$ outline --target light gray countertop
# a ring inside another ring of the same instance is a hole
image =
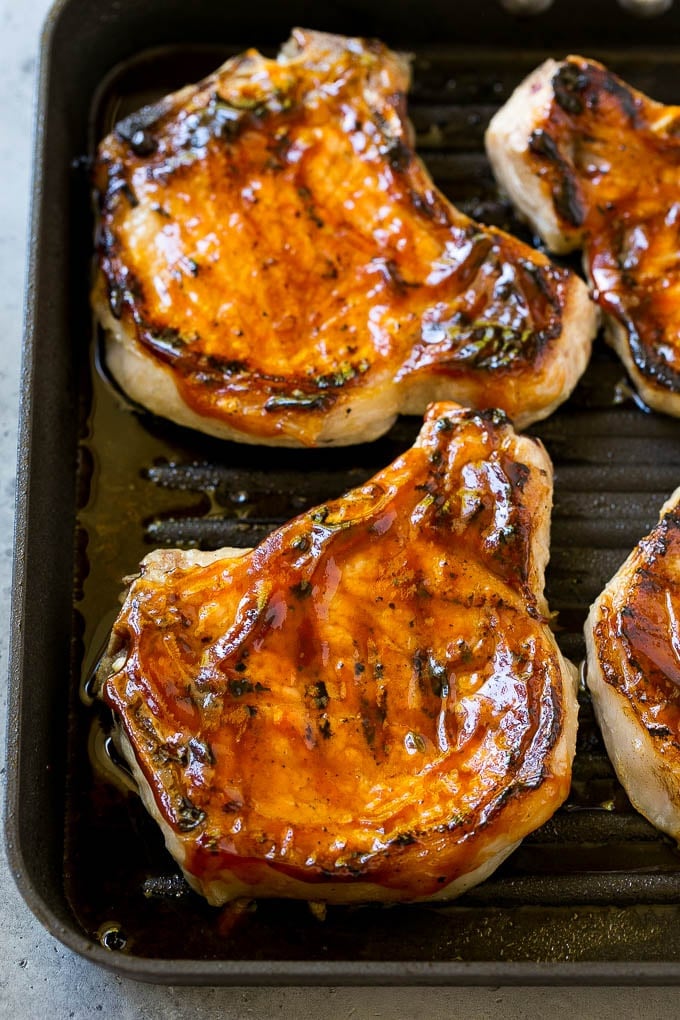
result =
[[[45,932],[22,901],[11,880],[3,849],[0,853],[0,1016],[21,1020],[47,1014],[57,1020],[97,1017],[127,1018],[232,1017],[315,1017],[390,1018],[420,1016],[433,1020],[468,1015],[476,1017],[543,1017],[547,1012],[601,1018],[678,1016],[676,989],[500,989],[373,988],[287,989],[272,988],[196,989],[142,985],[116,977],[73,955]],[[0,132],[3,185],[0,189],[0,332],[5,356],[0,360],[0,584],[7,621],[10,594],[16,425],[22,325],[22,311],[30,177],[33,93],[40,27],[51,0],[0,0],[0,109],[4,123]],[[8,625],[0,628],[0,674],[7,676]],[[0,731],[4,736],[5,691],[2,684]]]

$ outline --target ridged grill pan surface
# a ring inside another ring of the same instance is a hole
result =
[[[205,438],[130,407],[110,383],[100,362],[101,339],[89,321],[86,268],[90,254],[87,172],[82,163],[71,170],[70,207],[79,210],[72,240],[82,278],[73,280],[61,321],[68,385],[50,413],[72,414],[56,453],[68,466],[50,474],[47,463],[23,467],[30,485],[59,486],[64,549],[49,562],[61,586],[45,595],[46,631],[61,662],[45,661],[15,638],[14,665],[16,739],[10,744],[9,839],[22,888],[32,907],[66,943],[129,975],[176,982],[472,982],[559,981],[570,973],[582,981],[677,981],[680,957],[680,857],[676,848],[634,812],[614,776],[595,725],[588,695],[582,690],[579,738],[572,791],[567,804],[485,883],[451,905],[329,909],[323,922],[301,903],[269,902],[242,913],[211,910],[185,886],[141,804],[110,782],[91,761],[106,763],[107,717],[88,697],[88,680],[117,609],[122,576],[133,573],[140,558],[154,546],[251,546],[292,515],[360,483],[412,443],[420,421],[402,417],[386,437],[366,446],[322,451],[254,449]],[[680,421],[649,413],[636,403],[620,364],[599,338],[591,365],[571,400],[556,415],[529,430],[542,438],[555,464],[555,503],[547,593],[563,651],[577,663],[583,658],[582,627],[588,607],[640,537],[654,524],[662,503],[680,481]],[[412,49],[414,82],[408,109],[417,133],[417,148],[444,193],[468,214],[533,239],[497,193],[483,150],[483,131],[490,117],[524,75],[547,55],[565,55],[553,26],[551,45],[536,46],[537,18],[526,32],[532,46],[454,46],[417,42],[386,28],[379,34],[391,44]],[[140,48],[90,92],[87,149],[123,115],[212,69],[244,42],[271,50],[271,32],[246,38],[224,35],[224,44]],[[37,709],[33,733],[38,740],[52,706],[67,724],[68,737],[51,736],[55,792],[46,811],[45,860],[26,864],[30,835],[44,792],[33,790],[24,759],[31,732],[26,707],[27,668],[42,669],[51,692]],[[578,49],[605,61],[632,84],[665,101],[679,100],[678,53],[659,47],[602,46],[585,35]],[[41,570],[41,560],[31,549],[31,521],[41,514],[25,491],[19,522],[18,602],[24,613],[30,566]],[[35,405],[24,436],[25,453],[51,441],[36,435]],[[347,32],[367,31],[348,19]]]

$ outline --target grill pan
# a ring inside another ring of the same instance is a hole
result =
[[[109,779],[105,715],[89,698],[88,681],[117,608],[122,579],[153,546],[251,546],[282,521],[363,481],[412,443],[420,421],[403,417],[385,438],[364,446],[325,451],[256,450],[203,437],[130,407],[105,377],[88,302],[92,232],[87,155],[116,119],[213,69],[227,56],[252,44],[273,53],[295,24],[350,34],[373,35],[414,54],[414,81],[409,106],[420,152],[442,191],[468,214],[532,239],[498,195],[483,152],[483,133],[490,116],[527,72],[547,56],[578,52],[603,60],[634,85],[665,102],[679,101],[680,51],[666,45],[680,30],[680,10],[640,21],[610,0],[563,0],[532,19],[518,19],[488,0],[379,4],[260,4],[256,11],[213,2],[63,0],[48,19],[41,64],[24,366],[11,658],[6,831],[13,873],[29,906],[54,936],[79,953],[126,976],[178,984],[445,984],[680,983],[680,854],[633,810],[614,776],[583,690],[573,787],[567,804],[484,883],[449,906],[330,907],[323,922],[302,903],[270,901],[252,911],[212,910],[186,887],[139,801]],[[556,467],[552,546],[546,589],[563,651],[577,663],[584,657],[581,629],[588,607],[640,537],[655,523],[661,504],[680,481],[680,423],[638,407],[619,363],[599,339],[590,367],[570,401],[553,417],[529,430],[543,439]]]

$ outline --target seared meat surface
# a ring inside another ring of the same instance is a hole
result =
[[[550,628],[544,594],[552,487],[551,463],[539,441],[516,436],[503,412],[474,412],[450,403],[432,406],[416,444],[366,484],[283,525],[253,551],[226,549],[210,552],[159,550],[146,557],[128,592],[99,672],[102,695],[118,719],[120,741],[144,799],[191,884],[215,905],[240,896],[285,896],[334,902],[451,898],[487,876],[525,836],[552,815],[568,793],[576,730],[575,669],[561,656]]]
[[[492,121],[487,132],[487,149],[496,175],[518,207],[556,253],[582,248],[595,299],[607,315],[607,337],[620,355],[638,391],[649,406],[676,416],[680,411],[680,107],[664,106],[637,92],[597,62],[574,56],[560,63],[550,60],[537,69],[518,89]]]
[[[413,150],[405,98],[409,83],[408,62],[379,43],[296,30],[276,61],[251,50],[227,62],[215,74],[124,121],[100,144],[94,174],[99,203],[98,266],[93,302],[108,337],[108,365],[124,391],[153,412],[216,435],[246,442],[290,445],[347,444],[373,439],[389,428],[398,412],[421,414],[432,399],[454,399],[471,407],[501,406],[520,427],[546,416],[569,395],[587,362],[597,317],[582,281],[508,235],[477,225],[455,209],[437,190]]]
[[[588,652],[587,680],[610,758],[632,804],[653,824],[680,842],[680,488],[662,508],[659,524],[638,544],[591,609],[586,628]]]

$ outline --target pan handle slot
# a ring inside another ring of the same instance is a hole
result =
[[[674,0],[619,0],[620,5],[626,10],[640,17],[653,17],[664,13],[669,10]]]
[[[554,0],[500,0],[501,5],[510,13],[522,15],[536,15],[548,9],[552,4]]]
[[[620,6],[629,12],[640,17],[653,17],[664,13],[672,7],[673,0],[619,0]],[[521,15],[537,15],[548,9],[552,4],[554,0],[499,0],[502,6],[511,13]]]

